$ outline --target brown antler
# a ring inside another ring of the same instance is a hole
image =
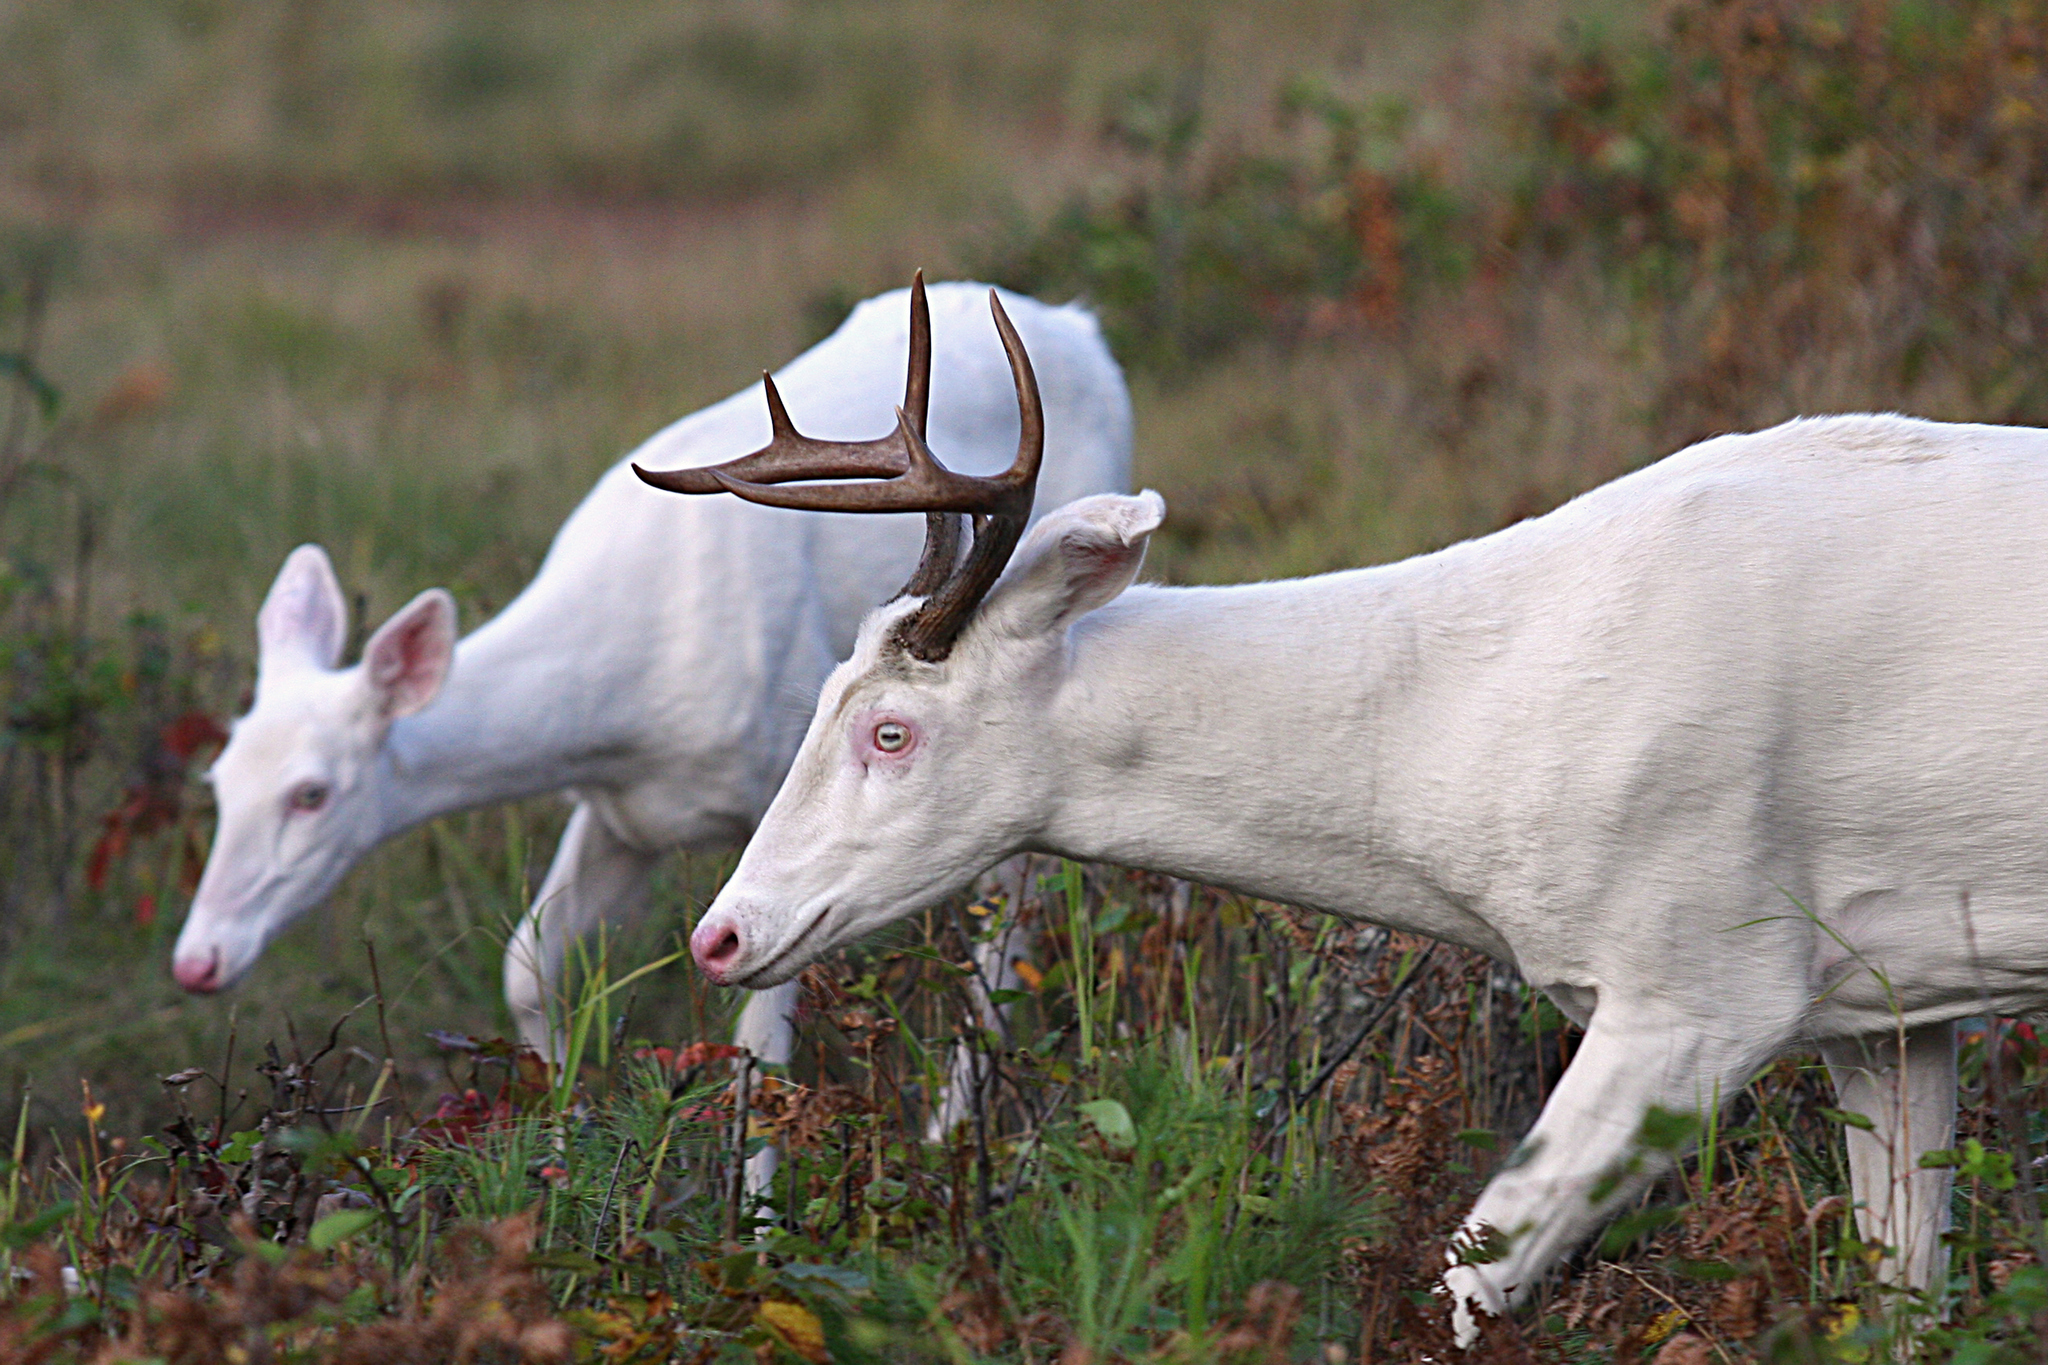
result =
[[[720,465],[656,476],[634,467],[645,481],[671,491],[694,493],[728,491],[755,503],[784,508],[848,512],[927,512],[927,539],[920,565],[901,595],[924,596],[924,604],[899,624],[897,638],[915,656],[930,662],[945,658],[975,608],[1003,570],[1029,518],[1044,447],[1043,410],[1029,358],[994,289],[990,291],[991,309],[1011,367],[1021,412],[1018,453],[1010,469],[991,478],[958,474],[941,467],[923,440],[929,379],[929,322],[920,273],[912,289],[911,376],[905,400],[917,417],[899,407],[897,427],[889,436],[862,443],[818,443],[795,432],[770,382],[768,394],[776,438],[760,452]],[[958,566],[958,514],[973,517],[973,543],[964,563]],[[874,479],[878,482],[786,485],[797,480]]]
[[[902,474],[909,466],[906,425],[922,436],[928,416],[931,353],[929,310],[920,269],[911,286],[911,321],[908,370],[898,429],[881,438],[862,442],[823,441],[804,436],[796,430],[770,374],[764,371],[762,378],[771,422],[771,440],[762,449],[719,465],[670,471],[650,471],[633,464],[634,473],[651,486],[676,493],[711,494],[728,490],[718,477],[723,474],[761,485],[831,478],[887,478]]]

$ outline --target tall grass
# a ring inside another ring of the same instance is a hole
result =
[[[114,1135],[94,1093],[39,1157],[18,1119],[0,1247],[23,1272],[0,1317],[11,1342],[45,1360],[94,1359],[115,1339],[146,1355],[194,1338],[218,1354],[258,1333],[286,1359],[362,1359],[371,1342],[429,1352],[486,1279],[514,1306],[492,1322],[505,1358],[556,1360],[582,1349],[625,1359],[1261,1361],[1416,1358],[1451,1350],[1433,1285],[1446,1235],[1570,1058],[1573,1031],[1486,960],[1367,929],[1341,929],[1165,880],[1052,868],[982,916],[951,913],[805,974],[805,1052],[788,1068],[763,1067],[717,1041],[656,1042],[608,1006],[632,988],[594,958],[564,1025],[601,1046],[572,1074],[498,1039],[439,1033],[447,1070],[435,1099],[390,1062],[376,996],[317,1036],[268,1042],[164,1078],[180,1115],[158,1137]],[[1474,1360],[1725,1359],[2030,1358],[2048,1288],[2039,1264],[2030,1161],[2048,1064],[2031,1029],[2001,1023],[1966,1040],[1964,1124],[1958,1147],[1954,1277],[1935,1304],[1877,1284],[1846,1204],[1839,1113],[1812,1063],[1778,1062],[1714,1116],[1652,1113],[1638,1136],[1643,1160],[1683,1159],[1520,1319],[1491,1324]],[[984,1029],[961,962],[984,921],[1008,913],[1046,924],[1003,1038]],[[923,1137],[935,1055],[957,1039],[983,1050],[987,1086],[970,1118],[940,1142]],[[784,1154],[773,1186],[750,1196],[740,1169],[768,1141]]]

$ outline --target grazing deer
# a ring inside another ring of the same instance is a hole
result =
[[[1587,1030],[1574,1061],[1463,1224],[1445,1278],[1463,1341],[1476,1334],[1476,1312],[1503,1313],[1658,1170],[1639,1138],[1651,1110],[1707,1111],[1785,1050],[1818,1045],[1848,1108],[1872,1120],[1848,1138],[1864,1236],[1892,1247],[1885,1272],[1918,1287],[1940,1282],[1949,1175],[1917,1159],[1952,1142],[1957,1017],[2048,1006],[2048,432],[1865,416],[1809,420],[1704,442],[1511,529],[1400,563],[1295,581],[1203,588],[1131,587],[1165,506],[1158,494],[1089,497],[1047,515],[1020,544],[1042,437],[1025,349],[1006,328],[1027,435],[1011,471],[991,479],[948,473],[906,426],[907,473],[893,479],[791,487],[713,470],[717,486],[772,507],[972,514],[976,538],[963,566],[938,542],[908,594],[869,616],[851,658],[829,677],[791,772],[690,945],[712,980],[763,988],[1020,850],[1130,865],[1443,939],[1508,961]],[[777,477],[839,478],[851,464],[791,461]]]
[[[850,650],[859,621],[917,561],[920,517],[804,519],[735,502],[664,499],[643,488],[623,462],[605,476],[561,529],[537,577],[511,605],[458,644],[454,600],[439,588],[418,595],[374,632],[356,665],[339,667],[347,626],[345,599],[326,555],[315,545],[292,551],[259,613],[256,697],[210,773],[219,806],[219,831],[174,955],[174,975],[189,991],[217,992],[244,976],[274,934],[320,901],[376,845],[421,821],[464,808],[569,788],[576,802],[551,868],[505,956],[506,995],[523,1040],[556,1053],[548,1016],[570,942],[601,923],[621,924],[641,911],[651,870],[665,850],[733,845],[747,838],[788,767],[822,678]],[[1009,372],[974,285],[917,283],[908,294],[895,292],[866,302],[832,335],[766,381],[772,421],[747,391],[661,430],[630,458],[667,467],[702,465],[782,436],[792,409],[846,435],[888,424],[887,373],[909,373],[908,419],[985,467],[1000,467],[1016,437]],[[1130,431],[1127,389],[1090,313],[1009,296],[1033,345],[1048,356],[1048,418],[1062,449],[1047,479],[1050,500],[1128,487]],[[788,1060],[794,986],[749,1001],[739,1040],[765,1061]],[[937,392],[928,387],[934,348],[947,368]],[[685,468],[667,479],[681,488],[703,476]]]

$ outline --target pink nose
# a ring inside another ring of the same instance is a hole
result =
[[[700,968],[715,981],[722,982],[743,955],[743,940],[735,922],[721,915],[704,919],[692,934],[690,944],[693,956]]]
[[[205,959],[182,959],[174,962],[173,973],[179,985],[188,991],[203,994],[211,994],[220,989],[218,949],[212,949]]]

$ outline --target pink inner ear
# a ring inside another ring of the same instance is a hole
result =
[[[259,645],[265,652],[290,651],[301,652],[321,667],[332,668],[338,662],[346,631],[345,607],[331,569],[318,551],[305,548],[294,552],[258,614]]]
[[[382,697],[383,713],[394,718],[413,713],[430,703],[439,690],[448,667],[452,648],[452,630],[439,603],[432,598],[412,604],[380,630],[370,644],[365,662],[370,683]]]
[[[1094,537],[1087,538],[1069,537],[1062,540],[1061,548],[1067,577],[1066,600],[1069,606],[1096,605],[1092,600],[1127,574],[1133,563],[1143,552],[1143,545],[1121,544]]]
[[[1127,563],[1141,551],[1137,546],[1112,543],[1099,539],[1080,540],[1067,539],[1062,546],[1070,568],[1075,576],[1091,580],[1097,580],[1120,572]]]

